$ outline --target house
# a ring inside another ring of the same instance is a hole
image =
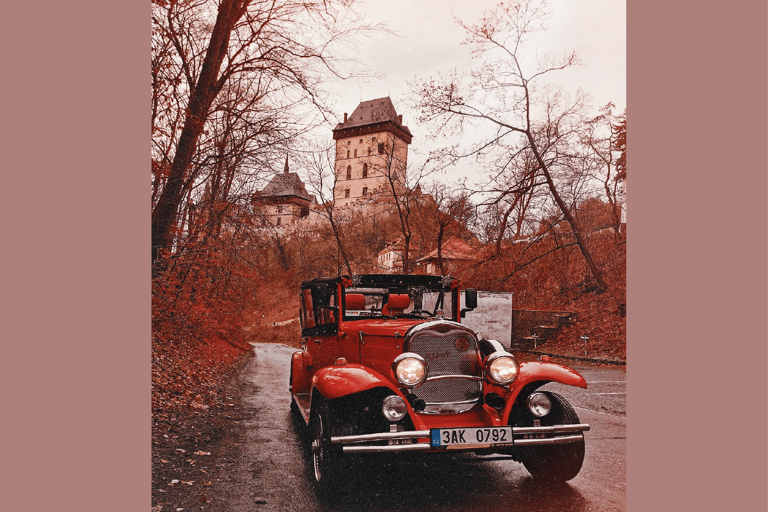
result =
[[[400,237],[388,243],[384,249],[379,252],[377,263],[381,273],[398,274],[403,273],[404,243]],[[414,253],[413,248],[414,244],[410,244],[409,258],[413,258]]]
[[[308,194],[302,181],[297,173],[289,171],[288,159],[287,156],[283,173],[275,175],[262,191],[255,194],[252,198],[253,205],[261,214],[266,222],[279,226],[292,223],[309,216],[311,206],[315,201],[314,197]]]
[[[416,261],[419,273],[434,275],[451,275],[461,266],[477,260],[476,254],[476,250],[460,238],[454,236],[443,242],[440,255],[442,259],[444,272],[441,272],[437,248]]]

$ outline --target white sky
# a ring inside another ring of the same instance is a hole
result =
[[[421,155],[441,141],[425,141],[426,131],[415,124],[416,113],[408,110],[405,100],[408,93],[407,81],[425,79],[456,68],[460,72],[467,72],[480,62],[469,57],[469,47],[461,44],[466,35],[455,23],[453,14],[469,24],[477,23],[484,11],[493,9],[499,0],[367,0],[358,8],[368,21],[384,23],[401,36],[381,33],[360,41],[352,56],[367,65],[371,71],[383,74],[384,78],[342,83],[333,88],[338,91],[335,113],[340,119],[344,112],[351,113],[360,101],[390,96],[399,114],[414,135],[408,162],[416,164]],[[537,35],[524,49],[526,54],[542,51],[559,57],[575,49],[582,61],[582,65],[552,74],[553,81],[574,92],[580,87],[593,97],[593,111],[612,101],[620,114],[626,106],[626,6],[624,0],[550,0],[549,5],[552,16],[547,22],[548,30]],[[452,172],[451,181],[470,171],[465,168]]]

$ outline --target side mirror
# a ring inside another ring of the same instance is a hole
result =
[[[472,288],[465,289],[465,299],[463,304],[464,308],[469,310],[477,308],[477,290]]]

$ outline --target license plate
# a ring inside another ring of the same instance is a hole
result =
[[[506,427],[480,427],[437,429],[431,429],[431,446],[434,448],[445,448],[449,449],[460,448],[482,447],[511,445],[513,444],[512,433],[512,428],[508,426]]]

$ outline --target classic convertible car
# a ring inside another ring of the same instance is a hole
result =
[[[458,280],[448,277],[417,275],[356,275],[348,277],[318,278],[302,283],[300,298],[302,349],[292,355],[290,381],[292,406],[309,429],[315,482],[322,493],[333,489],[352,455],[417,453],[426,457],[462,451],[485,455],[506,455],[522,463],[534,478],[551,481],[567,481],[579,474],[585,453],[583,432],[591,427],[580,422],[572,406],[561,395],[538,389],[549,381],[586,388],[585,379],[574,370],[548,361],[520,362],[497,341],[482,339],[471,329],[461,323],[464,313],[477,307],[477,292],[472,289],[461,290]]]

